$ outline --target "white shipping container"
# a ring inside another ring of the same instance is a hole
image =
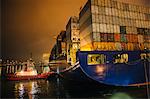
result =
[[[112,25],[110,25],[110,33],[114,33],[114,26]]]
[[[92,22],[96,22],[96,15],[94,14],[92,14]]]
[[[97,41],[101,42],[100,41],[100,33],[97,33]]]
[[[99,28],[101,33],[105,32],[104,31],[103,24],[99,24]]]
[[[93,41],[97,41],[97,36],[96,32],[93,32]]]
[[[98,15],[99,17],[99,23],[103,23],[104,17],[103,19],[104,15]]]
[[[127,17],[126,11],[123,11],[123,14],[124,18],[128,18]]]
[[[97,14],[98,14],[98,6],[94,5],[91,5],[91,12]]]
[[[133,9],[131,4],[129,4],[129,11],[133,11]]]
[[[96,23],[92,23],[92,26],[93,32],[96,32]]]
[[[106,14],[105,9],[105,7],[98,6],[100,7],[98,7],[99,9],[99,14],[104,15]]]
[[[121,10],[120,6],[120,2],[117,3],[117,7],[120,11]]]
[[[111,33],[111,29],[110,24],[107,24],[106,27],[107,28],[106,33]]]
[[[103,23],[102,21],[103,24],[106,23],[106,19],[107,17],[105,15],[101,17],[104,17],[102,18],[103,20],[102,19]]]
[[[119,33],[120,33],[120,26],[118,25],[115,27],[117,28],[116,32]]]
[[[115,16],[117,16],[118,18],[119,14],[119,10],[117,9],[113,9],[115,13],[114,17]]]
[[[105,0],[98,0],[98,5],[104,7],[105,5]]]
[[[116,9],[115,8],[111,8],[112,14],[111,12],[112,16],[116,16]]]
[[[91,13],[95,13],[95,5],[91,5]]]
[[[122,23],[122,26],[126,26],[125,21],[125,19],[123,18],[121,19]]]
[[[99,15],[97,13],[96,15],[95,19],[96,17],[96,21],[98,24],[99,20]]]
[[[137,32],[137,28],[136,27],[132,27],[132,31],[133,29],[132,33],[135,34],[139,34]]]
[[[98,14],[99,13],[98,6],[95,6],[95,13]]]
[[[103,20],[104,22],[102,23],[109,24],[109,16],[105,16],[105,19]]]
[[[130,22],[129,23],[129,19],[125,18],[124,21],[125,19],[125,26],[129,26]]]
[[[107,33],[107,31],[106,24],[103,24],[103,32],[106,33]]]
[[[119,5],[120,10],[123,10],[123,3],[121,2],[118,3]]]
[[[128,26],[133,26],[131,23],[131,19],[128,19]]]
[[[110,1],[111,0],[105,0],[105,7],[110,7],[111,6]]]
[[[109,24],[113,24],[113,20],[112,16],[108,16]]]
[[[144,42],[143,35],[138,35],[138,41],[139,43],[143,43]]]
[[[96,32],[100,32],[99,23],[96,23]]]
[[[105,9],[106,15],[110,15],[110,14],[109,11],[110,13],[110,8],[105,7]]]
[[[119,25],[119,17],[113,17],[113,21],[115,21],[114,24],[115,25]]]
[[[121,10],[118,10],[118,17],[121,17]]]
[[[91,5],[95,5],[95,0],[91,0]]]

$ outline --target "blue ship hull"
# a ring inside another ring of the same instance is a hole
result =
[[[71,79],[74,80],[84,82],[91,82],[93,81],[98,83],[101,84],[116,86],[136,86],[145,85],[150,83],[150,63],[148,58],[146,59],[141,59],[141,54],[149,55],[147,54],[149,54],[148,50],[147,52],[143,51],[82,51],[77,53],[79,62],[62,73],[63,75],[64,73],[66,77]],[[88,64],[88,55],[99,55],[99,54],[107,56],[105,58],[105,63],[101,64]],[[123,54],[127,54],[128,56],[128,61],[126,62],[118,63],[114,63],[114,55],[121,55]]]

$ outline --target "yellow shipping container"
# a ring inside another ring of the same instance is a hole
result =
[[[118,50],[122,50],[121,43],[117,42],[115,44],[115,49]]]
[[[140,50],[144,50],[144,43],[139,43],[139,46]]]
[[[134,50],[134,48],[133,43],[127,43],[128,50]]]
[[[116,50],[115,43],[113,42],[93,42],[93,46],[94,50],[102,50],[106,51],[107,50]]]
[[[80,47],[80,50],[83,51],[92,51],[93,50],[93,46],[92,43],[89,43],[85,45]]]
[[[150,43],[144,43],[144,47],[145,49],[149,49],[150,51]]]

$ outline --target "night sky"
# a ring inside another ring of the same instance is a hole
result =
[[[32,51],[33,57],[36,61],[42,57],[42,53],[46,52],[50,52],[52,48],[55,43],[55,37],[59,34],[61,30],[65,30],[65,27],[68,21],[70,16],[78,15],[80,7],[84,5],[87,0],[1,0],[2,18],[1,22],[2,44],[2,53],[3,58],[18,59],[26,59],[30,57],[30,54]],[[121,1],[127,2],[131,2],[137,4],[141,4],[145,5],[150,6],[150,0],[123,0]]]

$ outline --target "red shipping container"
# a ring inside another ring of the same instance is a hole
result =
[[[125,43],[121,43],[121,46],[123,50],[127,50],[127,44]]]
[[[126,34],[127,42],[129,43],[133,41],[131,40],[132,34]]]
[[[120,42],[120,34],[114,34],[114,38],[115,42]]]
[[[133,34],[131,39],[134,43],[138,43],[138,36],[139,35]]]

